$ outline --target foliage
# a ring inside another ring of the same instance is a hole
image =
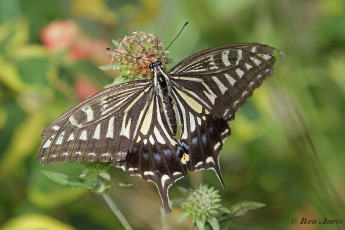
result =
[[[102,182],[101,184],[100,181],[102,179],[109,182],[111,178],[110,174],[105,170],[101,170],[94,168],[86,168],[79,177],[71,176],[66,175],[66,174],[48,171],[42,171],[43,174],[50,179],[63,186],[71,188],[76,188],[87,189],[92,191],[96,193],[107,193],[110,188],[114,186],[124,187],[131,186],[126,184],[118,183],[110,183],[106,185]]]

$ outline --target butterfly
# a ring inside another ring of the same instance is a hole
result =
[[[187,170],[191,171],[213,169],[224,187],[219,164],[219,154],[226,138],[230,136],[231,131],[228,122],[235,118],[235,113],[261,84],[266,77],[273,76],[273,69],[276,59],[274,55],[275,48],[257,43],[242,43],[203,50],[183,60],[166,73],[162,67],[163,63],[159,60],[151,63],[148,67],[152,75],[151,79],[133,81],[114,86],[98,93],[82,102],[63,114],[50,124],[42,133],[43,140],[39,150],[39,159],[41,164],[59,161],[110,162],[115,166],[121,168],[129,174],[139,176],[144,180],[153,182],[158,189],[164,208],[167,213],[171,211],[168,194],[169,187],[187,174]]]

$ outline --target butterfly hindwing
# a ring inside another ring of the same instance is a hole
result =
[[[172,135],[169,130],[168,122],[165,118],[163,109],[163,104],[161,98],[155,95],[150,103],[150,108],[146,115],[145,119],[138,134],[138,138],[133,149],[129,153],[124,163],[125,169],[130,175],[137,175],[148,181],[154,182],[157,187],[162,199],[163,205],[167,212],[171,212],[168,195],[168,189],[176,180],[186,175],[186,167],[180,160],[183,153],[183,149],[177,140]]]
[[[222,184],[224,186],[221,176],[218,162],[219,154],[225,140],[230,134],[230,128],[226,121],[222,118],[218,118],[215,116],[210,114],[208,110],[202,107],[196,99],[183,93],[175,88],[173,88],[173,96],[176,103],[180,120],[183,125],[180,137],[180,142],[184,150],[189,156],[189,160],[187,163],[188,170],[192,171],[206,169],[213,169],[216,173]]]

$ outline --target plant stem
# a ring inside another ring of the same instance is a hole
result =
[[[165,212],[164,208],[162,207],[160,207],[161,219],[162,230],[168,230],[172,229],[170,227],[168,216]]]
[[[123,226],[125,230],[133,230],[129,223],[118,208],[108,193],[104,194],[101,194],[105,201],[108,205],[111,210],[115,216],[116,216]],[[104,183],[99,179],[100,186],[104,186]]]

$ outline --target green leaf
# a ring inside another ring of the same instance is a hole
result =
[[[224,213],[228,214],[232,213],[230,210],[224,207],[221,207],[221,211]]]
[[[92,189],[92,191],[97,193],[102,194],[108,193],[109,189],[116,186],[119,187],[128,187],[133,185],[131,184],[129,184],[117,183],[114,182],[109,184],[105,184],[101,186],[99,185],[101,184],[99,184]]]
[[[117,48],[120,46],[120,43],[117,41],[113,39],[112,40],[113,45]]]
[[[188,189],[181,187],[177,187],[184,196],[188,196],[189,192]]]
[[[264,203],[262,203],[251,201],[243,201],[231,206],[230,210],[231,212],[230,216],[235,217],[244,216],[246,215],[248,211],[257,209],[262,208],[266,206]]]
[[[129,187],[133,185],[134,184],[131,184],[117,183],[114,182],[110,184],[113,186],[124,187]]]
[[[48,81],[46,77],[41,77],[43,76],[47,76],[50,70],[51,71],[52,70],[52,66],[48,57],[42,56],[38,57],[32,56],[26,56],[28,57],[23,57],[19,59],[15,63],[22,82],[28,85],[29,85],[39,91],[39,90],[43,89],[48,85]]]
[[[28,180],[27,195],[30,202],[31,203],[38,207],[51,208],[53,209],[62,205],[67,205],[77,200],[80,200],[81,197],[89,191],[83,188],[80,189],[76,188],[72,189],[68,187],[62,186],[49,178],[42,172],[43,170],[50,171],[55,171],[58,167],[64,170],[59,172],[66,174],[70,176],[78,177],[80,173],[84,166],[80,164],[76,163],[66,162],[58,162],[54,164],[47,164],[41,167],[35,159],[28,165],[33,169],[30,173]]]
[[[189,217],[189,214],[187,212],[183,212],[180,216],[178,220],[178,223],[182,222],[184,220]]]
[[[172,205],[173,206],[182,206],[182,205],[185,200],[185,198],[183,197],[177,197],[170,200],[170,201]]]
[[[116,77],[112,83],[106,85],[104,88],[108,88],[122,83],[129,81],[129,79],[122,76],[118,76],[120,77]]]
[[[117,63],[113,63],[115,64],[111,64],[99,66],[99,70],[100,69],[104,71],[112,70],[113,69],[119,66],[118,65]]]
[[[100,171],[98,175],[102,178],[108,181],[112,180],[111,179],[111,177],[109,173],[105,171],[101,171],[101,173]]]
[[[16,64],[5,59],[0,55],[0,61],[1,65],[0,72],[0,81],[9,88],[14,91],[20,92],[25,91],[26,88],[27,90],[27,85],[23,82],[17,68]],[[11,76],[12,77],[7,77],[7,76]]]
[[[110,180],[110,175],[107,171],[106,172],[107,168],[101,167],[96,168],[90,167],[86,167],[83,171],[81,175],[80,176],[81,178],[90,179],[96,179],[98,175],[99,176],[104,179]]]
[[[98,170],[93,168],[87,167],[86,167],[80,175],[80,178],[82,178],[86,180],[94,180],[96,179],[98,174]]]
[[[40,140],[40,134],[43,127],[43,122],[44,118],[42,112],[38,111],[30,114],[18,123],[12,125],[16,125],[14,131],[6,149],[5,152],[0,154],[1,158],[0,165],[0,178],[5,178],[14,173],[18,168],[22,168],[25,162],[32,152],[36,150],[37,146],[36,145]],[[12,115],[14,120],[16,116]]]
[[[61,185],[66,187],[77,188],[92,189],[93,187],[88,183],[78,178],[71,177],[67,175],[60,173],[48,171],[42,171],[43,174],[50,179]]]
[[[104,183],[100,183],[97,188],[93,190],[95,192],[100,194],[104,194],[108,192],[108,191],[111,187],[111,185],[105,185]]]
[[[198,220],[196,222],[197,229],[200,230],[204,230],[205,225],[204,227],[204,221]]]
[[[75,230],[75,228],[74,227],[62,222],[59,220],[46,215],[36,214],[22,214],[24,215],[20,215],[13,217],[3,224],[1,225],[1,229],[3,230],[24,229],[31,229],[29,230],[38,229],[61,230]]]
[[[212,218],[206,221],[211,225],[211,226],[213,230],[219,230],[220,228],[218,221],[216,218]]]
[[[27,42],[29,38],[29,25],[28,21],[23,18],[24,19],[18,19],[8,20],[7,22],[0,24],[0,47],[1,53],[13,53],[15,49],[16,50],[21,48],[26,45]]]

